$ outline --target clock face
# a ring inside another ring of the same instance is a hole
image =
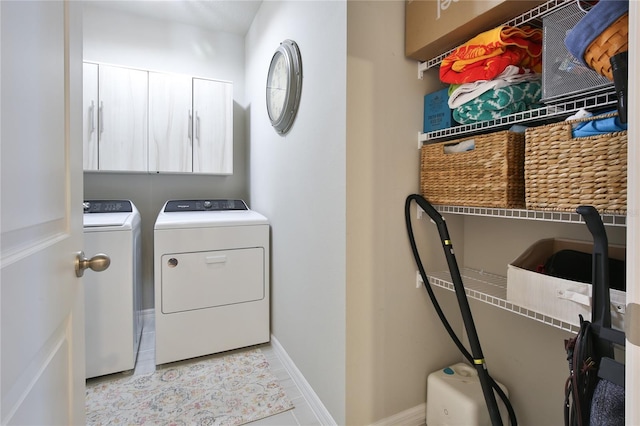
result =
[[[284,40],[272,57],[267,77],[266,92],[266,103],[268,115],[272,125],[278,133],[283,134],[290,129],[296,116],[300,100],[302,81],[302,65],[300,53],[297,44],[291,40]]]
[[[272,122],[279,121],[285,109],[286,101],[288,95],[289,75],[285,55],[280,52],[276,52],[274,56],[268,77],[267,86],[267,107],[269,116]]]

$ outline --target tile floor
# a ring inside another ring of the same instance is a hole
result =
[[[286,393],[294,405],[295,409],[263,419],[248,424],[254,426],[321,426],[320,421],[284,366],[282,362],[270,344],[254,346],[260,348],[270,365],[272,373],[278,378]],[[150,374],[156,369],[155,360],[155,319],[154,314],[145,312],[143,316],[143,330],[136,364],[133,375]]]

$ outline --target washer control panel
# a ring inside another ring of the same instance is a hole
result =
[[[85,200],[83,203],[83,213],[124,213],[133,211],[131,201],[127,200]]]
[[[233,199],[213,199],[209,200],[171,200],[167,202],[164,211],[165,212],[199,211],[219,211],[242,210],[249,210],[247,206],[243,200]]]

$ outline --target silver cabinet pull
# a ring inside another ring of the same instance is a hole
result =
[[[95,107],[93,99],[89,108],[90,122],[90,133],[93,133],[95,130],[95,117],[94,115],[95,111]]]
[[[103,103],[101,100],[100,105],[98,112],[98,119],[99,133],[102,134],[104,129],[103,109]]]
[[[196,111],[195,115],[196,119],[196,127],[195,125],[196,133],[196,138],[199,142],[200,140],[200,119],[198,114]]]
[[[193,120],[191,110],[188,110],[188,138],[191,142],[192,138],[192,130]]]

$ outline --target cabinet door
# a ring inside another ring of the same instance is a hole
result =
[[[99,169],[115,171],[147,171],[148,97],[148,72],[139,70],[100,65],[99,70]]]
[[[148,171],[153,172],[192,172],[192,77],[186,76],[149,72],[149,158]]]
[[[98,64],[84,63],[83,66],[83,170],[98,170]]]
[[[193,78],[193,87],[194,131],[193,160],[193,172],[198,173],[223,174],[233,174],[233,83]]]

